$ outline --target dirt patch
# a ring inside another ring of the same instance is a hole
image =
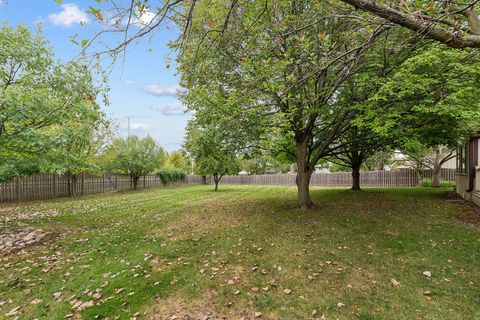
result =
[[[222,307],[215,303],[217,299],[218,293],[211,292],[207,292],[200,299],[188,300],[177,295],[173,295],[165,298],[157,298],[155,305],[152,310],[150,319],[155,320],[218,320],[229,319],[252,320],[260,319],[267,320],[275,320],[276,318],[270,317],[251,310],[245,310],[237,309],[234,305]]]
[[[28,246],[36,244],[42,241],[47,234],[46,232],[41,229],[25,228],[16,228],[11,230],[4,229],[0,229],[0,256],[15,251],[20,250]]]

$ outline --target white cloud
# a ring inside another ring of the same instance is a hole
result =
[[[140,27],[148,26],[149,25],[157,19],[156,17],[156,13],[150,10],[144,10],[140,12],[135,12],[135,16],[132,22],[132,24],[137,26]]]
[[[144,86],[143,90],[148,93],[157,96],[168,96],[173,97],[177,96],[177,92],[180,88],[176,86],[169,86],[151,85],[147,85],[145,86]]]
[[[162,104],[156,104],[151,106],[152,110],[158,111],[167,116],[183,115],[186,114],[187,109],[180,103],[166,103]]]
[[[62,4],[62,11],[58,13],[53,13],[48,16],[48,20],[54,24],[60,26],[68,27],[77,24],[81,24],[88,23],[89,21],[88,17],[85,12],[81,10],[74,4]]]
[[[139,123],[132,123],[130,124],[130,128],[134,130],[138,129],[139,130],[143,130],[147,131],[153,128],[154,128],[154,126],[150,124],[141,122],[137,122]]]

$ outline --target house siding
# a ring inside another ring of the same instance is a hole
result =
[[[480,206],[480,168],[478,164],[480,157],[479,141],[480,137],[478,136],[472,136],[461,148],[464,152],[458,153],[460,156],[457,162],[456,191],[464,200],[472,201]],[[462,166],[462,162],[464,162],[464,166]]]
[[[468,176],[465,174],[457,174],[456,181],[456,192],[463,198],[467,200],[471,200],[471,193],[465,191],[468,189]]]

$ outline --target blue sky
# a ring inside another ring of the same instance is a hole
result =
[[[190,116],[182,112],[183,108],[175,94],[175,90],[178,86],[178,78],[175,74],[175,67],[166,68],[166,57],[174,58],[174,54],[167,46],[168,42],[176,37],[176,31],[163,28],[155,33],[151,38],[143,40],[129,47],[126,58],[125,63],[117,62],[110,76],[110,105],[105,108],[106,114],[118,122],[120,136],[127,136],[127,118],[130,117],[130,133],[142,136],[149,134],[153,137],[169,152],[181,148],[186,123]],[[38,23],[42,24],[43,33],[53,47],[57,58],[65,60],[78,56],[80,49],[70,41],[72,35],[78,34],[78,39],[87,39],[92,37],[99,27],[85,11],[88,6],[92,1],[65,1],[60,5],[53,0],[0,0],[0,22],[7,21],[9,25],[14,26],[20,23],[24,23],[33,27]]]

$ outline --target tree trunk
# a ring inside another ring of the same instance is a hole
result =
[[[207,184],[207,177],[204,175],[202,175],[202,182],[203,184]]]
[[[352,169],[352,190],[361,190],[360,181],[360,171],[359,167],[355,167],[353,168]]]
[[[354,145],[352,150],[351,152],[351,156],[352,178],[352,190],[361,190],[360,183],[360,168],[362,164],[363,161],[361,153],[357,150],[356,146]]]
[[[313,204],[310,197],[309,189],[310,179],[313,172],[313,165],[310,165],[307,160],[308,153],[308,148],[307,139],[301,142],[297,142],[296,148],[297,172],[296,178],[297,190],[297,205],[301,210],[305,210],[311,208]]]
[[[436,188],[440,187],[440,176],[441,166],[440,162],[441,154],[441,149],[440,147],[436,147],[435,152],[435,160],[434,164],[433,173],[432,186]]]
[[[440,174],[440,168],[435,168],[433,171],[433,173],[432,186],[436,188],[440,187],[441,183]]]
[[[139,182],[139,177],[137,176],[132,176],[133,186],[133,190],[137,190],[138,180]]]
[[[75,174],[69,173],[67,175],[67,187],[69,196],[73,198],[76,196],[75,192],[75,188],[77,179],[77,177]]]
[[[385,162],[384,155],[383,151],[380,151],[380,155],[379,168],[380,171],[384,171],[385,167]]]
[[[218,186],[220,179],[221,178],[217,175],[213,175],[214,179],[215,186],[214,191],[216,192],[218,190]]]

